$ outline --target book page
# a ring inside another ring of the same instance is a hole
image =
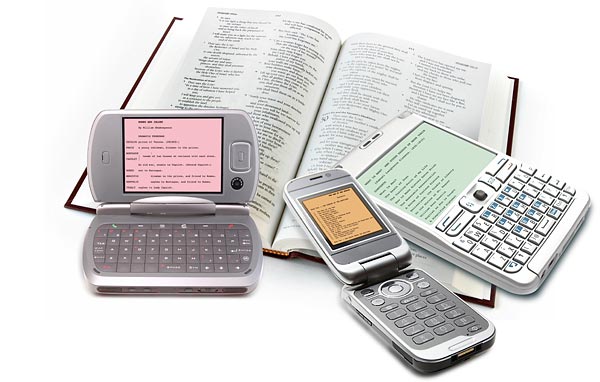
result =
[[[373,34],[362,34],[351,37],[343,45],[298,172],[298,176],[329,169],[369,134],[403,111],[410,110],[471,137],[477,139],[481,122],[491,66],[405,41]],[[314,249],[289,210],[285,210],[273,246],[277,250],[297,250]],[[415,262],[427,270],[431,268],[434,277],[438,277],[448,284],[455,278],[454,270],[465,273],[421,248]],[[426,265],[428,259],[432,259],[431,266]]]
[[[257,224],[265,248],[270,246],[284,206],[282,195],[283,184],[295,175],[340,47],[340,38],[330,25],[311,17],[297,14],[248,10],[217,9],[211,8],[207,12],[191,44],[190,48],[164,96],[161,107],[170,108],[201,109],[227,108],[244,110],[250,114],[257,130],[260,150],[260,173],[257,194],[251,206],[251,214]]]

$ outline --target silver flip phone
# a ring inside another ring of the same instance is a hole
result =
[[[285,185],[284,198],[313,244],[337,278],[345,284],[342,290],[342,297],[364,321],[386,339],[413,368],[421,372],[433,372],[450,366],[492,347],[495,337],[495,329],[492,323],[472,309],[458,297],[422,270],[408,269],[412,259],[409,247],[386,217],[369,198],[361,186],[346,170],[333,169],[292,180]]]

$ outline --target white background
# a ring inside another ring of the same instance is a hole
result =
[[[16,8],[3,6],[1,30],[2,144],[2,278],[2,316],[3,380],[51,378],[65,380],[307,380],[403,380],[420,378],[345,308],[339,297],[340,285],[324,266],[299,260],[289,262],[266,257],[263,280],[252,295],[231,298],[165,297],[102,297],[89,293],[81,273],[81,244],[91,216],[61,208],[84,167],[88,132],[94,116],[100,109],[118,108],[172,16],[199,18],[209,5],[299,11],[330,21],[343,38],[364,31],[389,34],[489,63],[522,80],[519,95],[515,156],[536,166],[548,169],[591,194],[593,202],[598,200],[598,91],[600,87],[597,10],[576,1],[557,4],[504,1],[485,5],[481,1],[393,2],[389,5],[344,1],[340,7],[325,1],[184,2],[168,1],[141,2],[119,1],[24,3]],[[550,376],[562,379],[595,375],[598,336],[598,217],[593,209],[579,234],[542,289],[532,296],[518,297],[499,291],[496,309],[479,308],[497,327],[497,342],[489,352],[435,376],[447,380],[538,380]]]

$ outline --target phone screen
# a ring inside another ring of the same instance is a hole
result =
[[[465,189],[496,156],[495,153],[430,124],[423,122],[382,156],[369,168],[357,178],[368,194],[388,203],[428,224],[432,224],[455,198],[459,196]]]
[[[123,118],[123,171],[124,177],[123,188],[125,193],[222,193],[223,118],[156,118]]]
[[[321,233],[332,250],[338,249],[369,238],[390,232],[366,202],[358,190],[351,184],[328,190],[299,200]]]

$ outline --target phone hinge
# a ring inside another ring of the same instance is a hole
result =
[[[250,215],[250,210],[248,205],[244,204],[217,204],[216,207],[216,215]]]
[[[143,215],[176,216],[203,215],[214,215],[216,211],[216,206],[214,202],[202,198],[178,196],[159,196],[140,199],[135,201],[130,204],[130,212],[133,216],[134,214]]]
[[[365,270],[367,277],[367,283],[370,284],[385,280],[397,274],[398,274],[399,268],[398,260],[390,252],[382,256],[365,262],[361,264]]]

